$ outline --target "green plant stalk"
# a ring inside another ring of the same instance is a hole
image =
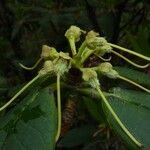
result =
[[[127,82],[132,83],[130,84],[134,85],[139,88],[149,93],[150,93],[150,90],[142,86],[131,80],[124,77],[120,75],[119,75],[116,77]]]
[[[111,52],[123,59],[132,65],[138,68],[145,68],[149,66],[150,64],[143,65],[139,65],[130,60],[117,52],[116,52],[113,50],[111,50]]]
[[[80,47],[78,51],[78,52],[77,56],[80,57],[81,57],[81,56],[83,52],[86,47],[86,42],[84,41]]]
[[[106,61],[110,61],[111,60],[111,56],[108,58],[102,58],[104,57],[97,55],[99,54],[94,53],[94,55],[100,58],[101,60]]]
[[[32,70],[36,68],[42,60],[44,58],[39,58],[35,64],[31,67],[27,67],[24,65],[20,63],[19,64],[23,69],[28,70]]]
[[[134,55],[146,60],[150,61],[150,57],[145,56],[136,52],[130,50],[117,45],[110,43],[108,43],[110,46],[118,49],[126,52]]]
[[[58,127],[56,136],[55,141],[57,142],[59,138],[61,130],[61,100],[60,87],[60,76],[61,75],[57,74],[57,111],[58,115],[57,113],[58,117]]]
[[[74,37],[71,37],[67,40],[69,40],[69,42],[71,49],[73,57],[75,55],[76,55],[77,52],[76,51],[75,41]]]
[[[17,93],[4,105],[0,108],[0,111],[4,110],[4,109],[10,105],[18,96],[22,93],[34,82],[41,76],[39,75],[36,76],[30,81]]]
[[[82,64],[86,61],[87,57],[88,59],[89,57],[93,52],[94,54],[94,51],[87,48],[87,50],[85,54],[81,55],[81,64]],[[85,48],[85,50],[86,50],[86,49]]]
[[[143,147],[143,146],[140,142],[135,139],[135,138],[128,130],[121,121],[117,115],[114,111],[111,106],[108,102],[102,91],[100,89],[98,85],[97,88],[96,88],[98,92],[101,97],[107,108],[110,112],[119,125],[122,129],[133,142],[139,147]]]

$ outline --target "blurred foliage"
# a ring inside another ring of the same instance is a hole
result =
[[[150,17],[150,2],[146,0],[78,0],[74,1],[68,0],[1,0],[0,3],[0,71],[0,95],[1,93],[0,103],[4,103],[4,97],[8,99],[9,97],[9,90],[16,85],[24,83],[30,79],[36,74],[38,69],[30,72],[22,70],[18,63],[20,62],[30,67],[39,58],[42,44],[45,44],[56,47],[58,50],[67,51],[68,46],[67,41],[64,36],[64,33],[69,26],[74,24],[84,29],[89,30],[93,29],[98,32],[107,39],[112,42],[132,49],[145,55],[150,56],[149,46],[150,48],[150,23],[149,25]],[[121,145],[119,148],[118,140],[113,138],[107,141],[105,136],[105,141],[99,142],[99,140],[93,141],[89,139],[84,139],[83,143],[79,143],[79,148],[81,144],[84,149],[95,149],[94,146],[98,147],[102,147],[102,144],[106,146],[106,149],[111,149],[111,145],[112,141],[117,144],[112,149],[124,149]],[[81,123],[75,123],[76,128],[74,132],[81,129],[80,125],[89,122],[85,119],[89,117],[88,110],[91,104],[90,99],[88,103],[86,100],[87,109],[84,104],[79,106],[83,106],[81,110],[79,108],[80,115],[77,120],[81,120]],[[127,66],[124,61],[120,61],[120,59],[113,56],[114,63],[118,65],[123,65]],[[83,138],[88,134],[85,129],[89,130],[87,126],[80,134],[84,131]],[[95,127],[96,118],[92,123]],[[97,104],[92,103],[93,109]],[[85,145],[86,142],[90,142],[86,146]],[[148,69],[144,72],[149,72]],[[96,113],[90,112],[91,114]],[[133,57],[129,56],[133,59]]]

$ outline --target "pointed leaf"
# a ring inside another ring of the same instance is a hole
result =
[[[56,118],[56,110],[53,93],[49,93],[49,90],[50,89],[46,88],[38,91],[37,90],[32,93],[23,100],[13,109],[4,116],[4,117],[0,118],[0,149],[3,150],[20,150],[24,149],[37,150],[45,150],[49,149],[53,150],[55,146],[55,138],[57,122]]]
[[[150,95],[142,92],[138,92],[134,91],[119,89],[117,88],[112,91],[114,91],[112,96],[109,96],[108,100],[112,107],[123,123],[128,129],[134,137],[144,145],[144,150],[149,150],[150,128],[150,111],[149,107],[150,103]],[[129,145],[130,149],[140,149],[140,148],[136,146],[122,130],[118,125],[110,113],[104,105],[104,107],[107,118],[109,122],[112,126],[115,131],[122,137],[125,142]],[[138,104],[141,102],[141,105]]]

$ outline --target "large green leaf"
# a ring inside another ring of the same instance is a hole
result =
[[[123,123],[128,129],[134,137],[144,145],[144,150],[150,150],[149,142],[150,136],[150,108],[150,94],[146,94],[142,92],[131,91],[129,90],[125,90],[118,88],[114,88],[113,93],[108,99],[112,107],[119,117]],[[109,122],[117,133],[123,138],[125,142],[129,145],[130,149],[141,149],[135,145],[122,130],[118,125],[110,113],[104,105],[104,107],[107,118]]]
[[[117,71],[118,71],[119,74],[136,82],[144,85],[150,86],[150,75],[147,74],[136,70],[131,69],[124,67],[117,67],[117,66],[113,68]]]
[[[55,138],[57,123],[57,117],[55,104],[54,97],[51,91],[51,93],[50,93],[48,88],[46,88],[41,90],[37,90],[32,93],[23,100],[4,116],[4,117],[0,118],[0,149],[3,150],[21,150],[25,149],[30,150],[53,150],[55,146]]]
[[[82,145],[89,142],[92,138],[92,136],[96,130],[96,127],[92,125],[88,124],[90,125],[83,125],[79,127],[73,129],[69,131],[68,132],[65,136],[66,137],[62,138],[58,144],[58,147],[62,147],[69,148],[76,146]]]
[[[88,97],[83,97],[84,102],[89,112],[94,119],[99,122],[99,123],[104,121],[104,116],[102,116],[103,112],[102,114],[102,109],[100,109],[101,107],[101,101],[100,101],[96,99],[92,99]]]

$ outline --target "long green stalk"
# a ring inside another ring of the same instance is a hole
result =
[[[113,53],[126,61],[132,65],[138,68],[145,68],[149,66],[150,64],[142,65],[137,64],[125,57],[117,52],[113,50],[111,50],[112,52]]]
[[[30,81],[17,93],[4,105],[0,108],[0,111],[4,110],[4,109],[10,105],[19,95],[23,92],[34,82],[41,76],[39,75],[38,75],[35,77]]]
[[[24,65],[20,63],[19,64],[23,69],[28,70],[32,70],[36,68],[42,60],[44,58],[39,58],[35,64],[31,67],[27,67]]]
[[[86,47],[86,42],[84,41],[80,47],[78,51],[78,54],[76,55],[81,56],[83,52]]]
[[[140,142],[135,139],[135,138],[128,130],[121,121],[117,115],[114,111],[111,106],[108,102],[103,93],[97,85],[97,90],[101,97],[107,108],[110,112],[119,125],[122,129],[133,142],[139,147],[143,147],[143,146]]]
[[[124,51],[139,57],[146,60],[150,61],[150,57],[148,57],[133,51],[122,47],[111,43],[108,43],[109,45],[120,50]]]
[[[76,56],[77,51],[76,53],[75,39],[74,38],[70,38],[69,41],[69,42],[71,49],[73,57],[75,54]]]
[[[86,50],[85,48],[85,52],[81,55],[81,64],[83,64],[89,57],[91,55],[95,52],[94,51],[87,48]]]
[[[102,58],[104,57],[97,55],[99,54],[94,53],[94,55],[100,58],[101,60],[106,61],[110,61],[111,60],[111,56],[108,58]]]
[[[149,93],[150,93],[150,90],[142,86],[131,80],[124,77],[120,75],[116,76],[120,79],[121,79],[132,84],[133,85],[134,85],[139,88]]]
[[[57,111],[58,115],[57,113],[58,117],[58,125],[57,132],[55,140],[57,142],[59,138],[61,130],[61,99],[60,86],[60,76],[61,75],[57,74]]]

